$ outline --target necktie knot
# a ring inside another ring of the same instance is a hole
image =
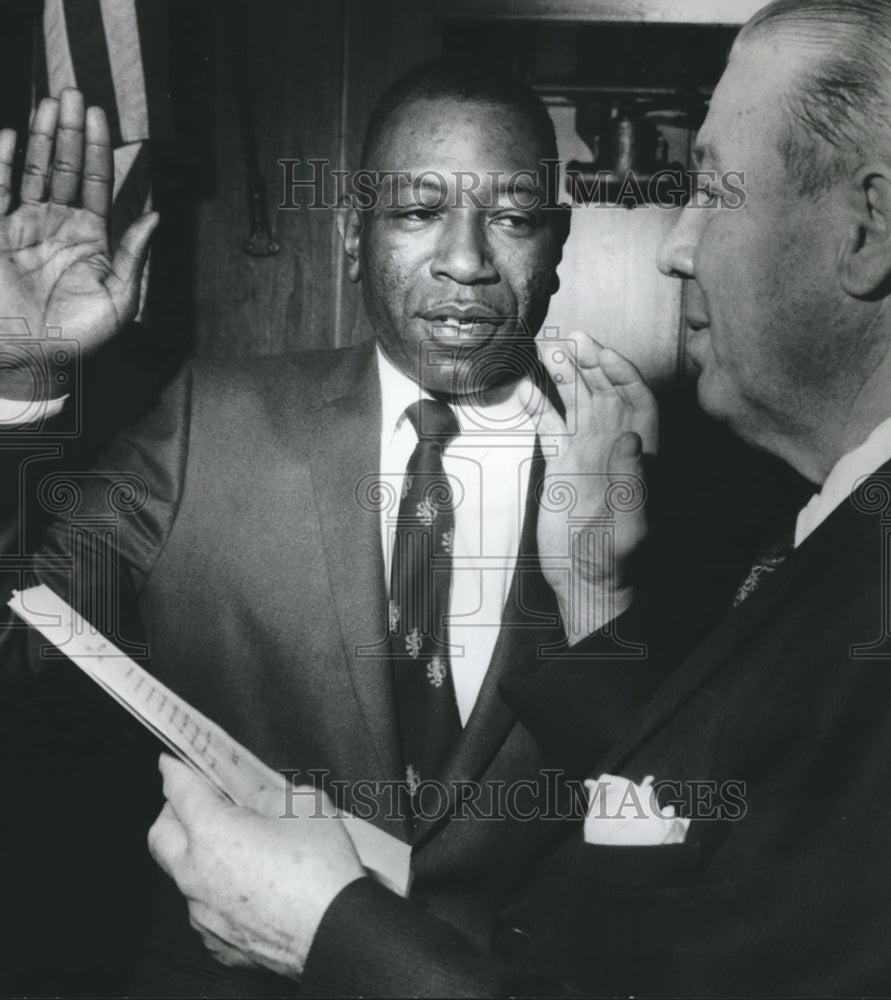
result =
[[[440,444],[443,449],[460,433],[460,427],[454,412],[448,404],[437,400],[421,399],[406,407],[405,414],[412,424],[420,441],[430,441]]]

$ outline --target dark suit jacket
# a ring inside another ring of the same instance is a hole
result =
[[[80,500],[52,530],[48,553],[71,554],[75,538],[99,518],[110,519],[118,560],[109,566],[91,546],[76,561],[84,578],[104,578],[121,612],[111,634],[135,656],[144,641],[154,673],[273,767],[302,772],[303,782],[323,773],[347,808],[355,805],[355,782],[385,782],[371,821],[405,839],[405,825],[391,813],[392,784],[404,779],[386,638],[386,596],[378,508],[368,500],[366,479],[379,473],[380,411],[379,386],[371,343],[354,349],[195,367],[172,385],[159,408],[134,430],[122,434],[96,470],[78,481]],[[491,665],[471,717],[445,773],[446,781],[479,781],[494,794],[519,779],[534,779],[542,764],[537,746],[498,694],[498,682],[533,670],[539,645],[562,636],[553,596],[540,574],[535,548],[535,479],[542,473],[540,458],[534,464],[517,568]],[[429,821],[415,846],[413,898],[481,943],[487,942],[494,905],[547,832],[530,823],[476,821],[468,810],[464,819]],[[293,985],[232,974],[210,958],[186,920],[184,903],[172,892],[157,908],[154,937],[133,990],[148,993],[288,992]],[[92,621],[100,611],[83,608],[83,593],[71,597]],[[491,812],[485,790],[474,808]],[[130,594],[138,597],[138,615],[126,606]],[[69,583],[49,568],[62,592]]]
[[[402,778],[387,658],[373,655],[385,636],[385,599],[378,513],[360,488],[365,474],[378,474],[379,402],[370,344],[359,349],[197,367],[174,383],[163,403],[138,427],[122,436],[91,472],[53,471],[54,454],[20,464],[1,485],[13,500],[35,493],[44,512],[60,515],[50,535],[42,575],[137,659],[151,652],[152,670],[275,767],[317,772],[347,783],[341,798],[350,806],[354,781],[396,781]],[[553,837],[563,837],[563,825],[478,819],[506,813],[497,792],[537,777],[543,762],[537,746],[499,695],[499,681],[523,677],[539,665],[539,646],[559,633],[552,597],[540,575],[534,541],[537,509],[532,499],[542,464],[534,462],[518,565],[501,635],[479,701],[445,776],[483,782],[483,794],[464,810],[465,819],[429,823],[415,849],[414,902],[450,921],[475,943],[488,946],[493,908]],[[79,774],[75,749],[93,761],[97,743],[111,775],[142,773],[143,753],[134,755],[118,738],[122,714],[65,662],[32,659],[38,673],[9,655],[18,633],[4,631],[2,659],[8,744],[24,786],[40,788],[29,776],[57,772],[56,758]],[[59,828],[66,848],[57,865],[88,878],[95,910],[123,929],[121,897],[139,896],[130,827],[102,813],[121,778],[95,778],[89,800],[82,788],[65,785],[82,810]],[[154,929],[133,989],[146,993],[292,992],[294,986],[269,978],[233,976],[209,957],[187,923],[184,903],[159,874],[164,890],[157,894]],[[701,593],[719,594],[714,572],[689,557],[692,543],[711,554],[719,550],[703,531],[703,512],[726,510],[726,501],[684,491],[682,516],[667,515],[685,561],[662,557],[673,582],[659,591],[665,615],[675,617],[665,597],[686,581],[698,588],[695,603],[702,613]],[[17,844],[22,899],[29,899],[39,852],[26,850],[38,842],[31,831],[48,829],[54,803],[37,791],[16,798],[41,803]],[[96,980],[95,947],[63,930],[76,922],[57,906],[59,932],[50,935],[70,942],[87,990]],[[131,780],[126,797],[130,814],[152,817],[155,796]],[[49,880],[79,913],[84,892],[54,871]],[[103,836],[113,829],[120,856],[77,848],[97,843],[96,818]],[[605,741],[614,736],[627,714],[614,710],[599,735]],[[74,989],[63,962],[49,992]],[[685,431],[674,436],[699,461],[696,437]],[[534,807],[529,786],[516,786],[524,811]],[[39,945],[43,939],[29,920],[20,936]],[[373,818],[403,835],[384,807]],[[33,749],[33,767],[22,769],[20,747]],[[123,944],[113,947],[123,970],[129,954]],[[23,960],[23,992],[36,982]],[[34,742],[34,726],[42,722],[46,740]],[[627,707],[640,695],[632,690],[621,697]],[[114,597],[88,606],[97,591]],[[20,532],[37,537],[31,518]],[[548,778],[540,784],[546,799],[553,788]],[[13,569],[9,587],[24,583]],[[628,677],[625,662],[615,680]]]
[[[88,467],[119,425],[133,420],[148,407],[161,381],[157,343],[135,327],[120,336],[112,347],[81,367],[74,352],[68,368],[70,399],[60,419],[0,430],[0,765],[5,816],[0,828],[2,905],[0,915],[0,993],[7,995],[118,995],[125,989],[145,915],[145,888],[153,866],[145,851],[145,830],[160,806],[155,749],[130,718],[66,661],[41,662],[35,671],[24,654],[26,629],[10,626],[6,604],[12,588],[21,588],[53,505],[39,500],[31,490],[44,475]]]
[[[745,603],[734,609],[688,659],[647,698],[647,684],[624,696],[609,660],[592,660],[587,672],[558,661],[505,687],[506,696],[545,751],[579,773],[620,775],[640,782],[646,774],[679,783],[682,815],[693,816],[684,844],[653,847],[614,847],[585,843],[579,827],[567,821],[565,841],[542,865],[532,885],[498,917],[500,958],[485,957],[455,934],[363,880],[344,890],[329,910],[308,960],[307,988],[352,994],[499,995],[513,992],[653,996],[826,996],[887,995],[891,976],[888,916],[891,897],[891,627],[889,574],[891,526],[891,464],[834,513]],[[639,711],[613,746],[603,744],[618,696],[621,715],[639,698]]]

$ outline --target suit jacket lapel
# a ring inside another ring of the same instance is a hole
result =
[[[379,477],[381,411],[379,385],[372,345],[357,352],[351,364],[342,364],[321,389],[315,429],[309,436],[309,459],[325,556],[344,654],[369,736],[385,774],[400,777],[401,769],[392,675],[386,640],[386,602],[379,508],[374,504],[372,483]]]
[[[597,766],[606,773],[613,770],[656,730],[666,723],[696,691],[710,674],[719,669],[753,631],[763,626],[770,617],[783,613],[785,604],[809,578],[821,579],[839,552],[850,547],[858,537],[871,529],[873,519],[866,515],[869,506],[857,505],[849,498],[741,605],[733,609],[676,672],[670,675],[643,710],[625,739],[620,739]],[[857,491],[862,497],[869,488],[869,481]],[[885,475],[891,468],[890,463],[885,468]]]

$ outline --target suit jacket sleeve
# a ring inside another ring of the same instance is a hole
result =
[[[327,909],[309,954],[302,985],[308,996],[411,996],[496,997],[563,993],[561,987],[515,969],[476,948],[452,926],[426,913],[422,908],[392,893],[367,877],[348,885]]]
[[[0,833],[5,906],[0,925],[6,945],[4,963],[9,989],[25,994],[88,993],[116,994],[121,990],[140,932],[150,871],[144,833],[158,811],[156,747],[130,717],[64,658],[45,655],[39,635],[14,620],[4,598],[0,603],[0,748],[10,820]],[[88,587],[77,587],[72,527],[79,518],[88,539],[91,516],[130,522],[120,534],[116,624],[126,637],[136,639],[134,587],[149,569],[170,529],[180,494],[189,393],[187,376],[174,384],[163,405],[135,429],[122,434],[93,472],[62,470],[50,459],[13,472],[31,507],[40,500],[68,508],[49,530],[37,562],[37,576],[81,608]],[[0,567],[4,593],[32,582],[18,557]],[[18,520],[12,514],[8,552],[22,553]],[[125,481],[135,492],[110,493]],[[128,496],[137,500],[133,513],[127,513]],[[94,574],[99,564],[87,561],[83,567]],[[56,492],[38,487],[58,483]]]
[[[545,662],[534,672],[501,687],[502,696],[539,744],[549,764],[563,768],[569,777],[587,777],[591,762],[598,759],[625,731],[638,711],[664,679],[674,660],[667,654],[660,630],[655,623],[648,599],[642,598],[607,627]]]

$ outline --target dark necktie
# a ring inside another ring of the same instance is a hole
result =
[[[418,782],[436,778],[461,730],[451,675],[445,617],[448,613],[452,571],[452,549],[454,530],[454,507],[452,491],[442,466],[442,450],[460,431],[454,412],[446,403],[421,399],[404,411],[418,433],[418,442],[407,465],[393,544],[389,609],[389,636],[407,784],[415,807]]]

